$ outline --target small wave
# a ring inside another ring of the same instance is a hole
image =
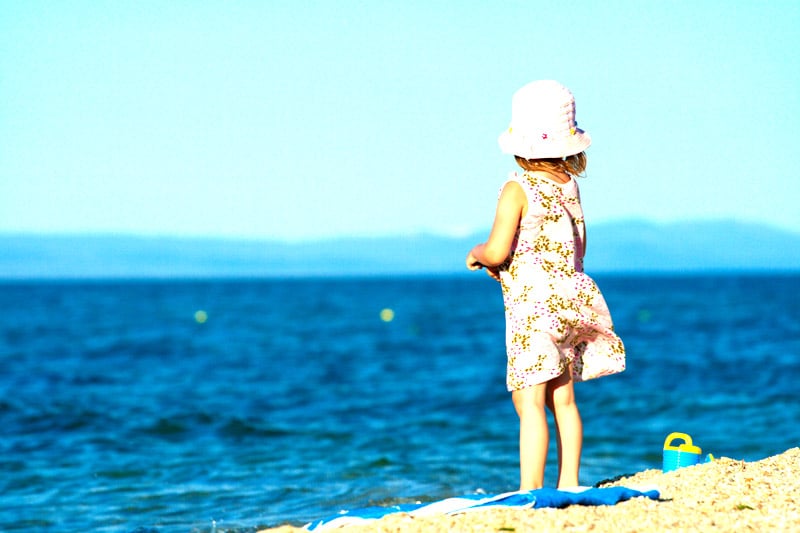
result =
[[[2,523],[5,532],[18,531],[35,531],[53,527],[57,525],[57,523],[53,521],[41,518],[34,519],[23,519],[10,522],[6,522]]]
[[[256,437],[288,437],[294,433],[286,429],[274,427],[265,427],[259,424],[250,422],[237,417],[235,417],[226,422],[219,430],[220,434],[227,437],[237,438]]]

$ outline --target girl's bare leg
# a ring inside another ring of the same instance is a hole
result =
[[[574,487],[579,485],[579,473],[583,434],[582,423],[574,394],[574,384],[570,365],[563,374],[547,383],[546,402],[554,414],[557,435],[558,451],[558,465],[559,469],[558,488]]]
[[[520,450],[520,490],[525,491],[541,488],[543,485],[549,435],[545,407],[547,384],[543,383],[532,387],[512,392],[512,400],[520,420],[519,446]]]

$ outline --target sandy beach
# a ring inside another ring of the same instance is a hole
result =
[[[436,531],[487,532],[555,531],[559,530],[605,532],[690,531],[800,531],[800,448],[792,448],[781,454],[752,462],[725,458],[667,473],[654,469],[602,483],[599,486],[624,486],[634,488],[657,487],[661,495],[659,501],[638,498],[612,506],[573,506],[563,509],[494,509],[453,516],[415,517],[399,513],[363,525],[342,527],[338,531],[355,532],[427,532]],[[306,530],[286,525],[262,531],[288,533]]]

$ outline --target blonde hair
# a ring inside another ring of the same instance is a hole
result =
[[[587,158],[585,152],[580,153],[561,158],[528,159],[514,155],[519,166],[525,170],[530,171],[563,172],[573,176],[584,176],[587,164]]]

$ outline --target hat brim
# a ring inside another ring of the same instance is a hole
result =
[[[564,137],[543,140],[537,137],[530,137],[506,130],[498,137],[498,143],[503,153],[514,155],[529,159],[559,158],[574,155],[584,151],[591,145],[591,136],[585,131],[577,129],[575,133]]]

